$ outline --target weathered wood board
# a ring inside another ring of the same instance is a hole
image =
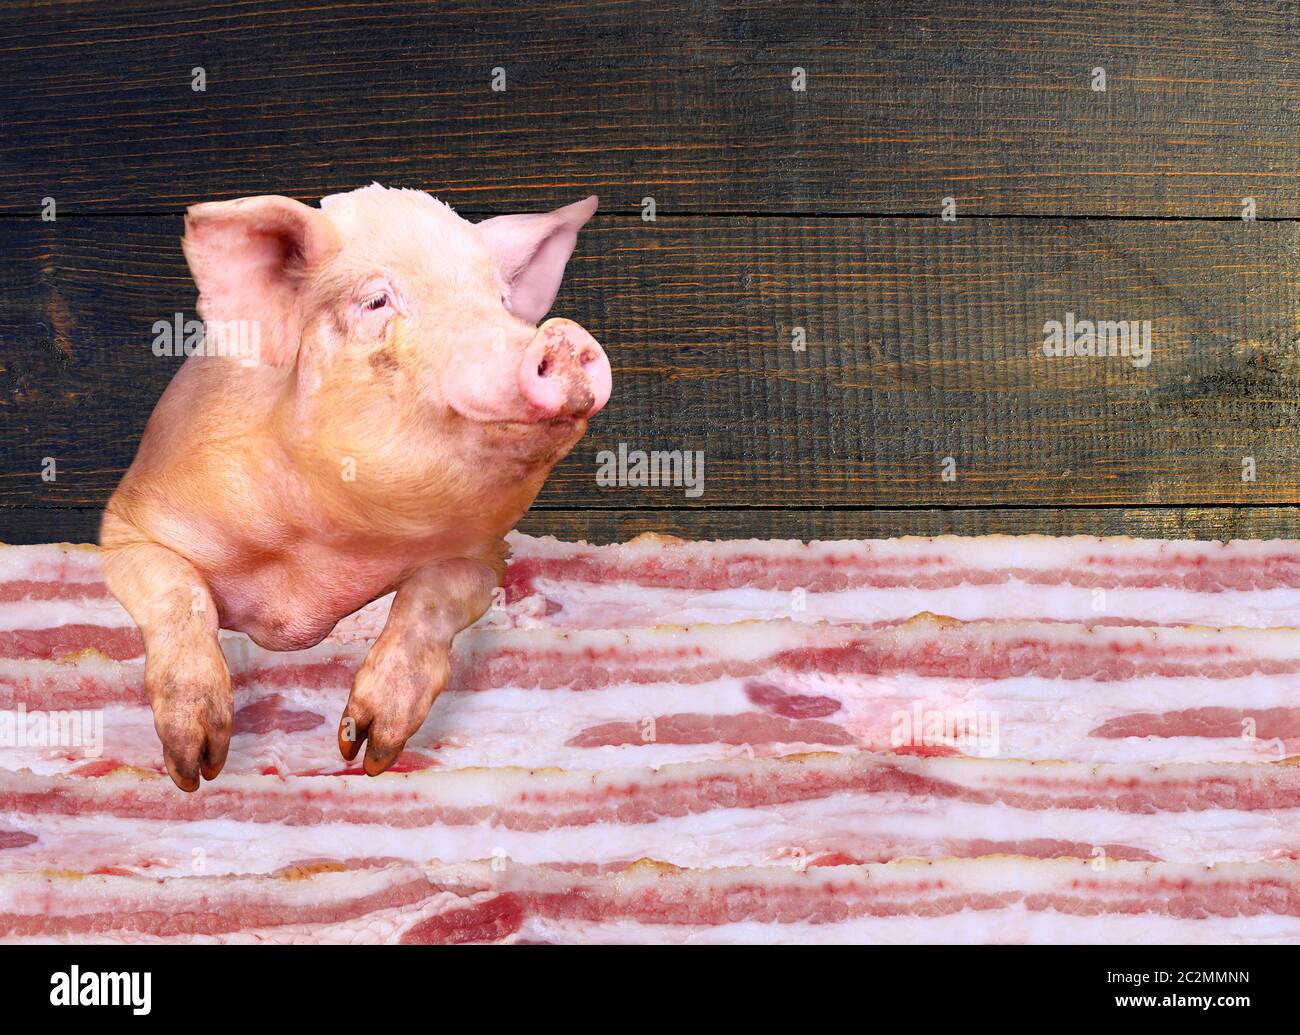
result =
[[[0,540],[88,537],[178,359],[152,354],[153,323],[193,312],[195,292],[177,244],[186,203],[267,191],[311,199],[371,181],[427,187],[469,214],[541,208],[600,192],[603,210],[582,238],[554,312],[579,319],[606,345],[616,376],[613,401],[546,486],[526,528],[601,539],[649,528],[703,535],[878,535],[936,531],[1100,531],[1229,537],[1289,535],[1300,492],[1300,47],[1300,4],[1276,2],[1047,3],[547,3],[505,8],[474,4],[0,4]],[[1044,356],[1046,328],[1069,320],[1150,326],[1150,357]],[[703,453],[703,485],[601,485],[603,457],[619,451]],[[42,199],[54,198],[57,219],[41,220]],[[953,198],[956,220],[940,219],[942,198]],[[1259,219],[1240,219],[1249,196]]]
[[[1148,538],[1210,540],[1300,538],[1300,516],[1294,507],[1181,507],[885,508],[810,509],[806,508],[725,508],[555,509],[541,506],[529,513],[519,527],[524,533],[600,543],[621,542],[647,531],[698,539],[757,538],[823,539],[882,538],[906,535],[986,535],[990,534],[1125,535]],[[101,511],[91,508],[0,508],[0,542],[95,541]]]
[[[1300,458],[1293,430],[1300,421],[1296,256],[1300,232],[1294,224],[1008,220],[662,218],[653,224],[613,216],[586,232],[555,311],[576,317],[605,343],[615,371],[615,397],[579,448],[557,469],[539,502],[554,506],[864,506],[1280,503],[1300,497]],[[0,477],[8,505],[87,506],[103,502],[133,455],[135,439],[179,360],[152,354],[153,323],[193,312],[194,291],[179,251],[175,217],[66,218],[53,223],[7,221],[0,256],[1,442],[8,462]],[[597,456],[624,449],[702,451],[705,477],[700,495],[676,486],[599,486]],[[1101,357],[1044,355],[1045,325],[1072,314],[1095,321],[1150,321],[1150,353]],[[52,458],[56,480],[41,478]]]
[[[1300,9],[1282,0],[1052,0],[1016,3],[855,0],[792,2],[419,3],[155,3],[130,0],[68,4],[37,11],[16,2],[0,11],[0,86],[6,130],[0,138],[0,211],[33,212],[48,195],[69,211],[176,211],[186,203],[259,193],[314,197],[371,182],[427,188],[456,206],[483,212],[548,206],[592,191],[603,194],[607,211],[631,212],[652,195],[663,212],[937,213],[945,196],[966,213],[1237,217],[1244,197],[1255,197],[1261,216],[1300,217],[1300,58],[1295,49]]]

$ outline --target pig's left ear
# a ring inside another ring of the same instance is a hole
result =
[[[182,248],[199,290],[199,312],[204,321],[257,321],[261,362],[279,366],[294,362],[302,330],[297,301],[303,271],[329,257],[340,244],[332,223],[320,210],[285,196],[261,196],[193,205],[187,210]]]
[[[497,216],[476,224],[496,258],[507,288],[506,305],[511,312],[523,319],[536,323],[549,311],[557,293],[568,261],[575,247],[578,232],[595,212],[599,198],[593,196],[548,213]]]

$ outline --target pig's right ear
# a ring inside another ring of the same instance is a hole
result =
[[[297,293],[304,270],[328,258],[340,244],[332,223],[320,210],[283,196],[262,196],[190,206],[186,215],[182,247],[199,291],[198,311],[204,321],[257,321],[261,362],[279,366],[294,362],[302,332]]]
[[[578,232],[595,212],[599,198],[593,196],[548,213],[508,215],[493,217],[476,224],[497,262],[507,292],[505,300],[508,309],[521,318],[536,323],[549,311],[559,289],[566,266],[576,244]]]

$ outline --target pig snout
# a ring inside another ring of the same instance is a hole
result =
[[[555,318],[542,324],[525,352],[519,372],[519,388],[524,399],[542,419],[561,417],[587,418],[600,411],[608,401],[611,390],[611,369],[607,358],[599,343],[582,327],[570,320]]]

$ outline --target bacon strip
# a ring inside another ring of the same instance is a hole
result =
[[[0,659],[0,709],[11,709],[21,705],[31,709],[61,710],[147,703],[143,688],[144,659],[115,660],[96,650],[86,650],[54,660]],[[349,687],[367,646],[328,640],[308,650],[293,652],[264,651],[246,639],[222,636],[222,645],[236,689],[285,687],[313,691]]]
[[[511,534],[512,561],[505,576],[506,606],[489,611],[480,626],[597,628],[682,623],[720,623],[765,618],[891,624],[928,610],[966,621],[1028,619],[1104,624],[1300,627],[1300,542],[1174,542],[1124,538],[1016,536],[950,537],[825,542],[755,541],[694,542],[646,534],[624,545],[598,546]],[[55,545],[0,547],[0,658],[55,658],[89,648],[121,661],[140,656],[143,646],[130,619],[106,591],[94,546]],[[342,642],[374,639],[385,621],[392,596],[386,596],[341,621],[333,636]]]
[[[999,854],[1187,862],[1243,861],[1300,856],[1300,765],[1094,766],[849,753],[710,762],[597,772],[500,768],[427,772],[372,778],[228,776],[193,795],[183,795],[156,773],[122,769],[90,777],[50,777],[0,772],[0,810],[16,830],[41,833],[0,856],[0,869],[60,867],[81,859],[90,870],[106,859],[119,871],[190,874],[198,857],[206,872],[268,872],[298,860],[337,853],[341,842],[417,863],[430,856],[456,862],[496,855],[531,864],[572,862],[604,867],[644,855],[682,866],[878,861]],[[85,845],[86,823],[94,821],[96,840]]]
[[[775,668],[786,672],[994,680],[1027,677],[1108,682],[1151,676],[1223,679],[1249,675],[1293,675],[1300,670],[1300,643],[1290,630],[1112,627],[1034,622],[962,622],[925,613],[887,627],[809,625],[787,621],[745,622],[728,625],[558,632],[513,630],[480,630],[459,640],[458,686],[474,690],[502,685],[593,689],[621,680],[640,682],[702,680],[726,676],[755,676]]]
[[[586,874],[563,869],[488,863],[431,866],[334,864],[267,877],[186,877],[154,879],[133,876],[30,873],[0,877],[0,938],[11,941],[393,942],[438,943],[535,941],[595,943],[652,941],[911,942],[985,941],[991,933],[1022,942],[1108,941],[1123,931],[1148,943],[1294,940],[1300,936],[1300,868],[1294,863],[1253,863],[1210,867],[1145,863],[994,858],[841,866],[683,870],[645,861],[614,873]]]
[[[517,536],[512,541],[515,558],[506,575],[507,598],[517,613],[551,626],[592,627],[680,622],[727,622],[745,618],[785,617],[808,620],[896,622],[926,610],[962,619],[1040,619],[1093,623],[1300,626],[1300,542],[1176,542],[1123,538],[1018,536],[952,537],[830,542],[756,541],[694,542],[646,534],[625,545],[599,546]]]
[[[516,537],[505,605],[457,640],[454,683],[390,775],[373,781],[339,760],[330,732],[388,601],[375,601],[311,651],[277,655],[223,634],[238,704],[229,762],[221,779],[186,797],[161,776],[157,738],[143,692],[139,637],[102,585],[95,551],[61,546],[0,549],[0,884],[0,940],[295,941],[1300,941],[1300,767],[1275,762],[1300,752],[1300,637],[1278,626],[1300,620],[1300,543],[1205,544],[1031,537],[844,543],[686,543],[654,537],[611,548]],[[75,709],[99,723],[96,745],[8,741],[16,722],[66,722]]]
[[[1300,638],[1286,630],[1087,626],[1058,623],[962,623],[923,615],[904,624],[880,628],[773,621],[645,630],[471,630],[458,640],[454,683],[408,748],[439,766],[502,765],[598,769],[735,756],[774,756],[812,750],[869,750],[1114,763],[1272,761],[1300,752],[1300,729],[1294,688],[1300,669]],[[364,647],[327,643],[295,655],[252,650],[231,659],[241,712],[227,770],[305,775],[342,769],[328,731],[340,713]],[[84,655],[71,662],[0,662],[0,705],[57,711],[91,706],[97,700],[124,702],[104,712],[105,749],[119,763],[146,769],[159,766],[156,738],[140,687],[142,664]],[[13,748],[3,764],[45,773],[69,771],[86,760],[83,753]]]

